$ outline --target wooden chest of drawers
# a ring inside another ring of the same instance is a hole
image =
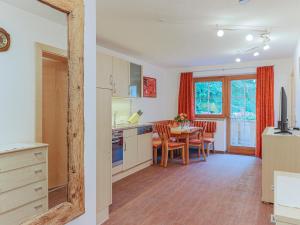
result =
[[[0,225],[17,225],[35,216],[43,213],[48,210],[48,161],[47,154],[48,148],[46,144],[15,144],[13,145],[0,146]]]

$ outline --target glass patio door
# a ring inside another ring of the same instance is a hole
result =
[[[247,154],[251,155],[254,154],[256,145],[256,78],[255,74],[250,76],[240,77],[232,77],[229,82],[229,108],[228,129],[229,133],[228,142],[228,148],[229,152],[234,153]]]

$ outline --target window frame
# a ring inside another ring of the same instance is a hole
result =
[[[227,106],[226,102],[227,96],[227,85],[226,78],[223,76],[213,76],[211,77],[201,77],[193,78],[193,83],[194,91],[193,89],[194,95],[194,103],[196,107],[196,97],[195,93],[196,87],[196,83],[201,82],[206,82],[221,81],[222,83],[222,114],[196,114],[196,112],[194,108],[195,118],[222,118],[222,119],[226,118]]]

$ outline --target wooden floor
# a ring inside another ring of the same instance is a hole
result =
[[[68,190],[67,186],[63,186],[63,187],[58,188],[54,190],[49,191],[48,196],[49,199],[48,204],[49,209],[50,209],[60,204],[68,201]]]
[[[156,166],[149,167],[118,182],[113,185],[113,203],[111,207],[110,219],[104,224],[109,225],[223,225],[270,225],[270,216],[272,212],[272,205],[268,205],[261,203],[260,199],[261,195],[261,161],[253,157],[245,156],[217,154],[209,157],[207,162],[193,160],[189,166],[184,166],[180,165],[180,161],[172,163],[166,169]]]

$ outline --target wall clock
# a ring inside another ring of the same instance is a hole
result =
[[[10,36],[4,29],[0,28],[0,52],[7,51],[9,49],[10,45]]]

